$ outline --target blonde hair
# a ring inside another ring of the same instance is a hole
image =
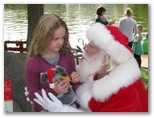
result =
[[[55,31],[60,27],[61,27],[65,28],[65,32],[64,43],[61,49],[59,50],[64,53],[68,53],[71,52],[72,49],[69,42],[68,37],[69,37],[68,28],[65,22],[58,16],[54,14],[45,14],[41,16],[37,23],[33,33],[31,44],[29,48],[29,50],[28,59],[34,57],[38,55],[41,55],[46,48],[46,46],[47,48],[50,42],[53,38]]]
[[[143,30],[143,26],[140,24],[137,25],[138,29],[138,30],[142,31]]]
[[[132,12],[133,13],[131,9],[130,8],[126,8],[124,15],[127,16],[132,16]]]

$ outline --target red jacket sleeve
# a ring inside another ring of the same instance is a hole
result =
[[[95,99],[93,98],[90,100],[89,105],[90,109],[94,112],[134,112],[139,111],[137,112],[143,111],[142,106],[138,92],[134,88],[130,88],[125,90],[125,89],[120,91],[116,94],[111,96],[109,99],[102,103],[102,102],[95,101]]]
[[[36,92],[40,94],[41,96],[41,90],[42,88],[47,92],[45,93],[51,92],[56,95],[58,94],[52,89],[50,89],[48,83],[42,84],[40,82],[40,71],[38,66],[36,65],[38,65],[36,61],[32,60],[31,60],[27,63],[26,72],[26,86],[29,93],[29,97],[31,101],[32,99],[32,102],[34,98],[36,98],[34,94]]]

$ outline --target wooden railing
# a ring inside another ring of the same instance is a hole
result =
[[[22,53],[26,51],[26,47],[24,47],[24,44],[26,44],[26,41],[5,41],[4,44],[4,50],[7,51],[20,51],[18,52]],[[16,47],[8,47],[8,44],[16,44]]]
[[[4,47],[5,51],[11,51],[16,52],[17,51],[21,53],[26,52],[26,46],[24,48],[24,43],[26,45],[26,41],[5,41],[4,43]],[[77,66],[80,62],[80,60],[82,56],[82,51],[78,46],[75,50],[74,48],[73,54],[74,54],[75,61],[76,59],[76,61]],[[8,44],[14,44],[17,46],[13,47],[8,47]]]

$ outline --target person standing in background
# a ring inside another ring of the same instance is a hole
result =
[[[137,27],[137,23],[132,17],[132,10],[129,8],[128,7],[125,11],[124,15],[126,16],[122,18],[121,18],[119,22],[119,26],[118,26],[121,31],[128,37],[129,41],[128,43],[129,47],[131,47],[132,49],[133,40],[137,33],[137,29],[138,31]]]
[[[110,22],[107,21],[104,15],[105,15],[106,9],[104,7],[100,6],[99,6],[96,11],[97,17],[95,21],[95,22],[99,22],[105,25],[111,25],[115,23],[115,20],[114,20]]]
[[[134,56],[138,63],[139,67],[141,67],[141,62],[142,62],[141,58],[141,54],[143,54],[143,50],[141,42],[143,38],[142,33],[143,28],[141,24],[139,24],[138,27],[138,33],[135,37],[133,43],[132,48],[134,51]]]

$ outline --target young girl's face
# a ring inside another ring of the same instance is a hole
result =
[[[55,52],[58,52],[62,46],[64,42],[65,32],[65,28],[61,27],[60,28],[56,30],[52,40],[51,41],[48,47],[48,50]]]

